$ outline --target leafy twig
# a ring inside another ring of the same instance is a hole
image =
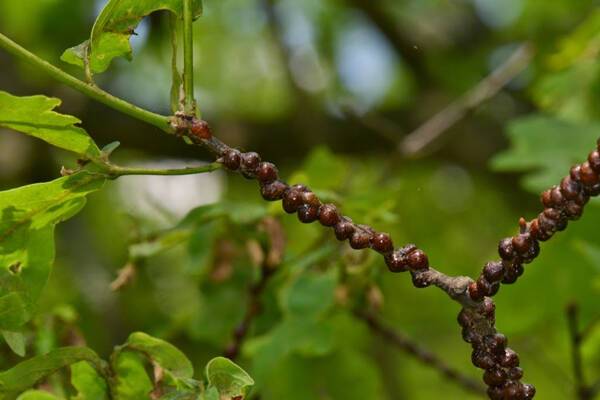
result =
[[[371,330],[378,334],[388,342],[413,356],[421,362],[438,370],[445,376],[462,387],[467,390],[481,395],[485,394],[485,390],[483,386],[469,377],[464,375],[459,371],[448,365],[434,354],[412,340],[403,333],[384,325],[372,312],[361,310],[355,310],[355,316],[367,323]]]
[[[58,81],[84,94],[89,97],[123,113],[153,125],[168,133],[175,133],[169,124],[168,117],[157,114],[141,108],[114,96],[98,88],[76,78],[44,60],[22,47],[4,35],[0,33],[0,46],[12,54],[34,65]]]

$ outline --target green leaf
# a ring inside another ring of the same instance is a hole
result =
[[[334,303],[334,293],[337,282],[337,274],[335,268],[323,273],[311,272],[296,268],[294,275],[279,292],[279,304],[285,316],[283,320],[264,336],[248,340],[243,350],[244,354],[252,357],[253,361],[252,373],[261,387],[266,384],[265,380],[267,375],[285,358],[292,354],[315,355],[324,355],[332,351],[333,345],[333,326],[330,319],[322,318],[332,307]]]
[[[16,130],[41,139],[53,145],[76,153],[83,156],[96,157],[100,155],[100,150],[85,130],[75,125],[82,122],[75,117],[58,113],[52,110],[61,104],[61,100],[40,95],[24,97],[15,96],[0,90],[0,126]]]
[[[548,57],[548,61],[550,67],[555,70],[567,67],[575,63],[583,61],[581,59],[591,56],[585,51],[596,50],[587,48],[591,42],[597,39],[600,35],[600,11],[596,10],[590,13],[582,23],[565,37],[560,40],[558,52]]]
[[[574,163],[583,161],[589,152],[594,149],[597,141],[600,136],[600,124],[578,124],[538,115],[534,115],[510,121],[507,132],[512,147],[493,158],[491,165],[496,171],[527,171],[522,181],[523,186],[534,193],[538,193],[560,183],[561,178],[569,174],[569,169]]]
[[[110,156],[114,150],[120,146],[120,142],[118,141],[113,141],[102,148],[101,152],[102,152],[104,156]]]
[[[600,103],[597,87],[600,70],[600,50],[597,45],[600,35],[600,12],[596,10],[590,13],[582,24],[558,42],[558,51],[546,58],[545,63],[546,70],[540,74],[540,78],[532,88],[532,97],[539,107],[544,111],[572,121],[585,122],[600,117],[599,107]]]
[[[188,240],[193,233],[189,230],[172,230],[155,239],[133,244],[129,247],[129,256],[133,259],[150,257]]]
[[[191,378],[193,375],[193,367],[191,363],[181,351],[171,344],[163,340],[151,336],[142,332],[134,332],[128,338],[123,347],[138,351],[143,353],[160,365],[165,371],[169,373],[175,378]]]
[[[280,362],[291,354],[316,355],[323,355],[329,353],[333,347],[333,328],[329,321],[313,321],[309,319],[293,318],[287,318],[271,330],[267,335],[248,339],[243,349],[243,354],[252,358],[252,374],[260,387],[266,384],[265,380],[269,373],[275,369]]]
[[[203,382],[188,378],[179,381],[179,387],[165,394],[160,400],[194,400],[205,399],[201,396],[204,389],[204,384]]]
[[[268,214],[267,207],[261,204],[249,204],[224,201],[217,203],[198,207],[192,210],[173,228],[149,240],[133,244],[129,247],[130,257],[135,258],[150,257],[184,242],[189,241],[189,252],[194,266],[190,267],[193,273],[199,271],[210,256],[214,237],[221,227],[221,221],[217,221],[225,218],[235,225],[242,226],[256,223]]]
[[[211,283],[204,285],[200,288],[202,301],[200,308],[191,320],[188,329],[188,333],[194,340],[203,341],[219,348],[226,346],[230,339],[230,335],[235,327],[244,316],[247,301],[246,296],[242,294],[247,289],[247,281],[239,279],[232,279],[225,283],[217,285]]]
[[[192,276],[200,276],[205,272],[213,258],[215,251],[215,241],[218,237],[219,233],[221,233],[223,228],[223,220],[214,220],[199,226],[189,238],[188,247],[188,260],[185,265],[185,271]]]
[[[163,10],[169,11],[179,18],[183,18],[183,0],[110,0],[106,5],[96,20],[89,40],[66,50],[61,57],[63,61],[83,68],[86,52],[88,56],[90,70],[95,73],[100,73],[105,71],[115,57],[122,57],[132,60],[132,51],[128,40],[141,20],[148,15],[156,11]],[[192,0],[192,10],[194,19],[202,14],[202,0]]]
[[[154,388],[145,368],[142,355],[129,351],[123,351],[118,354],[114,369],[116,377],[116,391],[118,399],[127,400],[152,399],[149,394]]]
[[[180,389],[169,392],[160,398],[163,400],[192,400],[203,399],[205,398],[200,396],[203,396],[197,392],[188,390],[178,390]],[[217,400],[219,400],[217,396]]]
[[[35,305],[48,278],[54,258],[54,241],[53,234],[55,224],[73,216],[85,205],[86,195],[101,188],[106,180],[103,175],[82,172],[45,183],[34,184],[15,189],[0,192],[0,210],[2,214],[0,220],[0,329],[16,330],[31,318],[35,310]]]
[[[243,399],[246,393],[247,388],[254,385],[254,380],[240,367],[228,359],[223,357],[217,357],[209,361],[206,367],[206,374],[209,386],[216,388],[222,400],[239,399]]]
[[[200,398],[202,400],[221,400],[219,397],[219,393],[217,389],[214,387],[209,387],[202,395]]]
[[[321,146],[313,149],[305,161],[301,170],[306,179],[307,184],[314,190],[322,191],[325,190],[333,190],[337,189],[344,183],[344,179],[347,175],[349,171],[347,163],[341,158],[332,153],[327,147]],[[327,171],[326,175],[322,171]]]
[[[53,373],[61,368],[75,363],[84,360],[91,362],[96,366],[100,366],[100,360],[97,354],[91,349],[84,347],[64,347],[53,350],[46,354],[33,357],[20,363],[8,370],[0,373],[0,393],[15,392],[24,390],[32,386],[39,380]]]
[[[582,240],[575,242],[575,247],[590,263],[592,265],[596,268],[600,275],[600,247],[592,243]]]
[[[87,361],[82,361],[71,365],[71,382],[73,386],[78,392],[77,396],[73,397],[72,400],[105,400],[107,397],[107,384],[103,377],[99,375],[95,368],[93,368]]]
[[[220,202],[198,207],[190,211],[182,220],[177,227],[197,226],[205,223],[208,221],[223,217],[228,218],[234,225],[246,225],[255,223],[262,219],[268,215],[267,207],[263,204],[256,204],[241,202],[222,201]]]
[[[62,399],[53,395],[52,394],[45,391],[37,390],[28,390],[20,395],[17,399],[18,400],[62,400]]]
[[[4,330],[2,332],[4,338],[9,346],[14,353],[24,358],[26,349],[25,346],[25,338],[23,332]]]
[[[283,399],[290,400],[321,399],[368,400],[382,400],[387,398],[382,381],[375,364],[372,360],[353,350],[348,350],[335,352],[325,357],[309,357],[293,356],[287,359],[272,370],[261,392],[265,400]]]
[[[336,270],[332,269],[326,273],[320,273],[306,272],[301,274],[287,286],[282,289],[281,302],[281,308],[287,313],[293,316],[312,319],[316,319],[333,305],[334,301],[334,293],[337,282]]]

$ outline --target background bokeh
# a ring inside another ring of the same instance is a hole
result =
[[[392,234],[396,243],[413,242],[426,251],[433,266],[449,274],[476,276],[485,262],[495,258],[498,240],[515,233],[519,217],[533,218],[540,210],[538,194],[568,172],[568,166],[590,152],[600,134],[600,1],[585,0],[345,0],[205,0],[203,16],[195,24],[195,85],[199,108],[217,136],[230,145],[257,152],[277,164],[288,183],[304,182],[356,220]],[[374,335],[349,310],[356,304],[378,305],[382,320],[418,341],[464,373],[480,380],[481,373],[470,363],[470,346],[462,341],[456,319],[459,307],[436,289],[415,290],[408,276],[387,274],[382,259],[366,252],[352,252],[317,225],[303,225],[276,205],[265,204],[254,182],[221,171],[197,176],[173,177],[124,177],[91,196],[84,212],[57,228],[57,259],[37,317],[29,328],[30,346],[37,352],[81,339],[105,357],[133,331],[142,330],[173,342],[187,354],[197,368],[225,349],[234,326],[243,317],[248,286],[257,272],[246,249],[248,240],[264,240],[255,220],[270,214],[284,225],[287,241],[282,278],[272,280],[264,295],[264,310],[255,322],[238,362],[256,378],[261,399],[480,399]],[[582,218],[542,247],[541,254],[515,285],[503,286],[497,297],[497,325],[520,355],[526,381],[536,385],[539,399],[575,398],[564,307],[572,299],[580,305],[582,327],[600,315],[600,202],[591,201]],[[16,95],[46,94],[64,100],[59,112],[76,115],[100,147],[117,139],[122,143],[112,158],[123,165],[182,166],[210,160],[209,154],[82,96],[0,50],[0,89]],[[84,41],[105,0],[29,0],[25,2],[0,1],[0,31],[47,60],[80,77],[81,71],[58,60],[65,49]],[[170,41],[167,15],[156,13],[142,21],[131,38],[134,60],[116,59],[109,70],[95,78],[103,89],[156,112],[170,114]],[[487,76],[525,42],[535,50],[534,58],[517,77],[490,99],[482,102],[419,154],[405,154],[401,145],[404,138]],[[69,155],[20,133],[0,129],[0,189],[57,178],[61,166],[74,164]],[[160,245],[150,238],[173,226],[194,207],[225,201],[226,217],[199,223],[175,245]],[[600,377],[600,328],[583,345],[586,378],[592,382]],[[290,304],[296,296],[319,312],[309,329],[297,329]],[[114,292],[108,287],[119,271],[134,255],[137,274],[133,282]],[[2,343],[0,357],[2,368],[13,364],[19,359]],[[314,291],[295,292],[303,278]]]

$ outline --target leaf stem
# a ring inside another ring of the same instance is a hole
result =
[[[168,133],[175,133],[168,122],[168,117],[145,110],[126,101],[116,97],[102,90],[95,86],[89,85],[42,59],[16,43],[4,35],[0,33],[0,46],[10,53],[32,64],[45,72],[53,78],[82,93],[83,94],[125,114],[153,125]]]
[[[123,167],[110,164],[108,172],[114,178],[127,175],[184,175],[202,173],[211,172],[222,168],[222,164],[216,162],[207,165],[195,167],[189,167],[178,169],[156,169],[134,168]]]
[[[170,94],[171,100],[171,108],[173,115],[178,111],[182,111],[183,106],[182,101],[182,90],[181,86],[182,82],[182,78],[177,65],[178,53],[178,39],[177,18],[174,14],[170,14],[171,45],[172,49],[171,63],[172,77],[172,82]]]
[[[183,11],[184,23],[183,27],[184,43],[184,72],[183,76],[184,94],[184,113],[189,116],[193,115],[195,110],[193,79],[193,31],[192,27],[193,19],[191,0],[183,0]]]

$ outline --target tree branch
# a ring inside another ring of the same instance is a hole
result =
[[[539,241],[546,241],[557,231],[565,229],[569,220],[579,219],[589,197],[600,195],[600,147],[589,154],[588,160],[571,168],[570,176],[563,178],[560,185],[543,193],[542,200],[546,208],[537,218],[529,222],[520,219],[520,231],[515,237],[503,239],[498,248],[503,261],[488,262],[476,282],[467,277],[450,277],[430,267],[426,254],[411,243],[401,248],[395,248],[389,234],[377,232],[369,226],[357,224],[348,217],[340,214],[336,206],[332,204],[323,204],[309,188],[301,184],[291,186],[280,180],[275,165],[269,162],[261,162],[260,156],[253,152],[243,153],[228,146],[213,136],[207,123],[196,118],[187,116],[176,116],[168,119],[169,126],[161,129],[184,137],[185,141],[204,147],[218,156],[217,162],[222,163],[228,170],[240,172],[245,178],[258,180],[261,194],[266,201],[282,200],[284,211],[297,214],[301,222],[307,223],[319,220],[322,225],[333,228],[338,241],[348,240],[353,249],[371,248],[382,255],[391,272],[410,271],[414,285],[419,288],[435,285],[464,307],[457,320],[463,328],[463,339],[473,346],[472,360],[475,366],[486,370],[484,381],[489,385],[488,394],[492,399],[500,399],[507,393],[513,393],[526,400],[533,398],[536,388],[520,382],[523,373],[519,366],[518,355],[511,349],[506,347],[506,338],[497,332],[495,325],[495,303],[489,298],[497,293],[500,283],[513,283],[523,272],[522,263],[530,263],[539,253]],[[98,95],[98,91],[52,66],[0,35],[0,44],[14,53],[40,66],[53,77],[85,93],[93,93],[92,97],[116,108],[119,103]],[[140,114],[129,110],[130,114],[141,118],[148,113],[152,116],[148,121],[160,127],[167,118],[144,111]]]
[[[436,141],[455,124],[465,117],[480,104],[494,96],[528,66],[533,56],[533,50],[529,44],[524,44],[517,49],[506,61],[462,96],[440,111],[415,130],[408,134],[395,122],[374,112],[363,115],[358,115],[348,107],[343,110],[345,115],[357,121],[380,136],[397,144],[398,152],[408,156],[415,156],[426,150],[429,145]]]
[[[459,371],[453,368],[437,357],[437,356],[420,345],[401,332],[396,331],[391,328],[386,326],[371,312],[360,310],[355,310],[354,315],[365,322],[373,332],[377,333],[385,340],[411,355],[426,365],[438,370],[446,377],[459,385],[464,389],[481,395],[485,394],[485,390],[483,386],[469,377],[464,375]]]
[[[463,118],[472,110],[488,99],[494,96],[528,66],[533,56],[533,50],[530,44],[524,44],[517,49],[506,61],[475,86],[458,99],[439,112],[418,128],[404,138],[398,147],[399,151],[407,155],[414,155],[421,152],[429,145],[436,140],[453,125]]]
[[[4,35],[0,34],[0,46],[10,53],[35,66],[45,72],[58,81],[116,110],[157,127],[167,133],[174,133],[168,122],[168,117],[157,114],[133,105],[102,90],[95,86],[90,85],[78,79],[40,58],[14,42]]]

